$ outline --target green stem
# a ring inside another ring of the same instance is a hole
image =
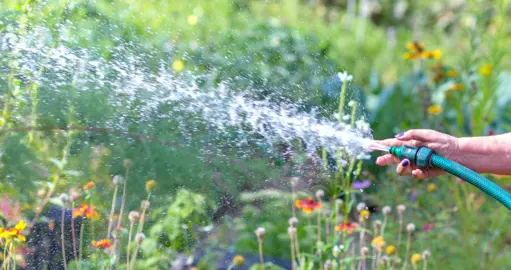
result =
[[[80,236],[79,253],[79,261],[77,263],[77,269],[80,269],[81,267],[83,252],[83,246],[84,238],[83,240],[84,232],[84,222],[83,218],[80,227]]]

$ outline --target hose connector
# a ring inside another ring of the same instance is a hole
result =
[[[430,168],[431,166],[430,162],[431,158],[434,153],[432,149],[425,147],[419,147],[419,148],[402,145],[403,146],[390,146],[389,152],[400,159],[407,159],[413,164],[420,168]]]

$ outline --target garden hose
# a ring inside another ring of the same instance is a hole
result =
[[[406,158],[413,164],[421,168],[425,169],[433,167],[439,168],[468,182],[492,197],[498,201],[511,211],[511,195],[503,189],[491,181],[471,170],[457,163],[436,154],[430,149],[426,147],[420,147],[418,148],[406,146],[391,146],[389,152],[400,159]]]

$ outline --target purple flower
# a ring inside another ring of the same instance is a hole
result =
[[[428,231],[432,229],[433,229],[434,225],[433,223],[429,223],[423,227],[423,231]]]
[[[365,180],[363,181],[356,181],[353,183],[352,184],[352,188],[355,189],[364,189],[370,187],[371,183],[371,181],[369,180]]]
[[[412,191],[409,196],[409,200],[413,202],[415,202],[417,200],[418,196],[417,192],[416,191]]]

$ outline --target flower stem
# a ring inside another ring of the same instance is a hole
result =
[[[263,248],[262,245],[263,241],[260,236],[259,238],[258,236],[259,248],[259,253],[261,268],[264,269],[263,250]]]
[[[322,257],[322,253],[321,236],[321,212],[318,208],[317,213],[317,244],[319,256],[320,265],[320,269],[323,269]]]
[[[294,237],[293,240],[294,238],[295,243],[294,245],[296,249],[296,252],[298,260],[302,259],[301,258],[299,245],[298,236],[298,232],[297,232]]]
[[[423,267],[422,269],[425,270],[427,270],[427,260],[424,260]]]
[[[297,269],[295,267],[295,252],[294,241],[295,243],[294,238],[296,237],[292,236],[291,237],[290,241],[291,245],[291,256],[292,270],[293,270]]]
[[[113,222],[115,210],[115,205],[116,197],[118,190],[118,185],[115,185],[114,193],[113,196],[111,209],[109,217],[109,222],[107,236],[108,240],[110,238]]]
[[[75,262],[78,258],[77,253],[75,230],[75,225],[74,221],[75,219],[72,215],[71,224],[72,230],[72,234],[73,252],[75,260]],[[72,209],[74,209],[74,202],[72,202]],[[83,220],[82,221],[83,223]]]
[[[127,253],[126,251],[127,257],[127,264],[125,265],[129,266],[130,264],[130,255],[129,257],[131,242],[132,234],[134,222],[132,222],[130,223],[129,234],[127,249]]]
[[[127,184],[129,172],[129,168],[127,168],[124,182],[123,187],[123,192],[119,216],[116,228],[118,231],[121,227],[122,223],[122,217],[125,204],[126,196]]]
[[[62,254],[64,269],[67,270],[67,264],[65,248],[64,229],[64,224],[65,210],[66,209],[62,208],[61,221],[61,238]]]
[[[133,253],[133,258],[131,262],[130,268],[129,269],[133,270],[135,265],[136,260],[140,245],[141,244],[137,243],[135,249]]]
[[[84,222],[83,218],[80,227],[80,236],[79,253],[79,260],[77,264],[77,269],[80,269],[81,267],[83,252],[83,246],[84,238],[83,240],[84,228]]]
[[[407,261],[409,256],[411,240],[411,232],[407,232],[407,236],[406,253],[404,262],[403,267],[402,269],[405,270],[407,266]]]

